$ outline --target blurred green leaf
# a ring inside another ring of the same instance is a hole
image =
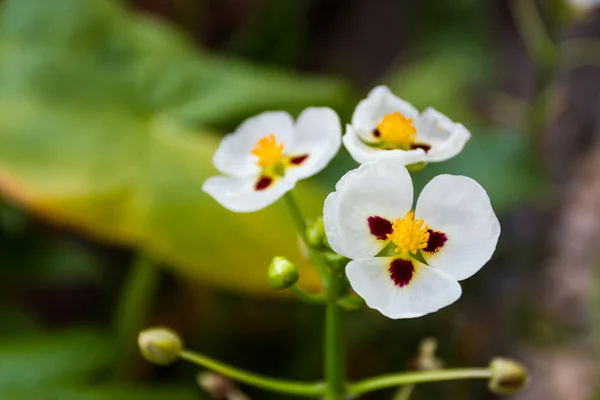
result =
[[[301,282],[314,285],[317,281],[302,262],[291,225],[280,204],[253,215],[238,215],[225,210],[201,191],[202,181],[216,172],[211,165],[212,155],[218,143],[216,137],[206,133],[206,127],[234,121],[265,109],[285,109],[295,112],[308,105],[337,105],[344,101],[348,92],[347,87],[339,82],[314,78],[303,78],[288,72],[260,67],[232,59],[218,58],[195,50],[174,30],[154,20],[128,14],[115,2],[107,0],[57,0],[50,2],[31,0],[6,0],[0,13],[0,190],[32,211],[50,220],[79,229],[102,240],[139,247],[152,256],[173,266],[186,275],[210,284],[258,293],[273,293],[267,285],[266,266],[275,252],[291,257],[303,269]],[[314,216],[325,193],[310,187],[301,196]]]
[[[527,135],[509,131],[487,131],[474,136],[467,144],[464,150],[457,157],[442,163],[431,163],[420,172],[413,175],[417,194],[427,182],[437,175],[446,174],[466,175],[474,179],[486,189],[496,212],[501,213],[506,211],[512,206],[542,198],[547,192],[547,185],[531,154]]]
[[[480,46],[457,43],[448,43],[440,49],[439,45],[434,52],[400,68],[395,67],[391,69],[384,81],[394,93],[410,102],[422,111],[427,107],[433,107],[454,119],[468,126],[477,120],[469,96],[469,90],[486,81],[489,77],[489,56]]]
[[[0,391],[38,388],[53,384],[85,382],[90,379],[90,375],[107,367],[113,360],[113,349],[111,343],[102,335],[94,331],[83,329],[71,329],[71,330],[27,337],[9,338],[4,338],[0,344]],[[0,392],[0,398],[13,398],[3,397]]]
[[[105,386],[107,387],[87,388],[74,388],[70,389],[49,387],[44,389],[34,389],[4,390],[0,388],[0,398],[14,400],[109,400],[202,400],[204,397],[193,391],[177,388],[146,387],[140,386],[133,387]]]
[[[38,324],[32,316],[21,310],[15,307],[12,307],[6,304],[0,304],[0,321],[3,321],[0,325],[0,335],[8,335],[29,333],[37,331],[39,328]]]

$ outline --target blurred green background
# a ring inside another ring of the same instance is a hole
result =
[[[316,288],[316,277],[302,255],[291,220],[280,203],[252,215],[230,213],[201,191],[202,181],[216,172],[210,160],[220,138],[245,118],[265,110],[284,109],[296,115],[306,106],[325,105],[336,109],[346,124],[357,102],[376,84],[384,84],[421,109],[432,106],[468,127],[474,136],[460,156],[447,162],[430,165],[415,176],[417,190],[438,173],[464,174],[478,180],[487,190],[504,229],[495,257],[479,274],[463,283],[464,294],[457,304],[417,320],[390,321],[370,310],[347,313],[348,371],[351,378],[407,369],[421,339],[434,336],[439,342],[438,355],[448,367],[486,365],[496,354],[522,359],[532,370],[533,382],[517,399],[546,400],[585,400],[595,398],[598,328],[595,272],[600,261],[600,11],[587,1],[539,0],[376,0],[372,1],[300,0],[3,0],[0,7],[0,399],[145,399],[210,399],[195,383],[196,368],[181,362],[169,368],[154,368],[137,354],[135,335],[140,326],[167,325],[182,333],[188,346],[235,365],[277,376],[313,380],[321,377],[322,309],[306,306],[269,289],[265,270],[272,255],[285,255],[300,265],[302,285]],[[356,165],[344,150],[321,175],[299,184],[297,196],[308,218],[319,217],[323,201],[341,175]],[[494,399],[483,381],[419,385],[412,399]],[[285,397],[243,387],[252,399],[280,399]],[[372,393],[364,399],[390,399],[394,391]]]

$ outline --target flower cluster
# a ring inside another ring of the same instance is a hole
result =
[[[294,121],[286,112],[266,112],[245,121],[234,132],[223,139],[213,159],[215,166],[224,175],[209,178],[202,188],[225,207],[235,212],[249,212],[264,208],[292,189],[298,180],[313,176],[322,170],[338,152],[342,142],[352,157],[362,165],[343,176],[324,203],[323,218],[328,245],[336,254],[350,259],[345,268],[347,278],[353,290],[372,308],[391,318],[408,318],[421,316],[451,304],[461,296],[461,288],[458,282],[471,276],[489,260],[495,249],[500,232],[500,226],[484,189],[475,180],[462,176],[440,175],[429,181],[413,207],[413,185],[407,166],[443,161],[458,155],[470,138],[469,130],[430,107],[421,113],[407,102],[395,96],[386,86],[375,87],[357,106],[343,138],[338,114],[328,108],[308,108]]]

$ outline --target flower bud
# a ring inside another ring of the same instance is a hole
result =
[[[529,378],[526,368],[520,362],[505,358],[497,357],[491,361],[490,368],[492,375],[489,382],[489,388],[491,392],[501,395],[507,395],[514,394],[525,386]]]
[[[297,282],[299,278],[299,273],[295,264],[283,257],[277,256],[271,262],[268,269],[268,282],[271,287],[276,290],[283,290],[289,288]]]
[[[143,357],[150,362],[161,365],[168,365],[172,363],[178,358],[183,346],[182,340],[175,332],[167,328],[160,327],[156,327],[141,331],[138,336],[138,346]]]
[[[235,384],[230,380],[222,376],[209,371],[199,372],[197,376],[197,384],[214,399],[227,399],[230,397],[231,393],[237,391]]]
[[[305,233],[306,235],[307,243],[312,247],[320,249],[324,247],[325,231],[324,225],[322,217],[319,217],[314,223],[308,226]]]

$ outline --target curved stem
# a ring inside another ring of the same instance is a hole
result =
[[[370,378],[360,381],[349,386],[348,393],[354,395],[358,395],[378,390],[396,386],[426,382],[444,381],[466,379],[489,379],[491,376],[490,368],[452,369],[421,372],[411,372],[383,375],[378,377]]]
[[[288,192],[283,196],[286,204],[298,231],[309,252],[310,257],[314,264],[322,283],[323,288],[326,290],[329,285],[329,274],[327,270],[327,267],[321,255],[318,251],[311,247],[306,238],[306,228],[307,228],[305,220],[300,210],[291,193],[292,192]]]
[[[327,303],[325,296],[322,294],[317,294],[309,293],[295,285],[292,285],[288,290],[296,296],[300,300],[306,303],[316,305],[323,305]]]
[[[119,296],[113,323],[119,351],[119,361],[115,371],[116,376],[122,379],[125,378],[131,364],[135,359],[136,349],[130,344],[135,342],[135,338],[146,322],[159,280],[159,269],[150,258],[139,252],[134,257]]]
[[[183,350],[179,356],[185,360],[201,366],[219,374],[245,384],[275,392],[307,397],[319,396],[325,394],[325,385],[321,382],[308,383],[288,380],[278,379],[250,372],[234,367],[228,365],[221,362],[197,353],[186,350]]]

